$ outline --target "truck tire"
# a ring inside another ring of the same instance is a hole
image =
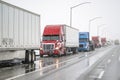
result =
[[[30,64],[32,61],[32,54],[30,50],[29,52],[29,55],[28,58]]]
[[[40,57],[43,57],[42,53],[41,55],[40,53]]]
[[[91,49],[90,48],[92,47],[88,47],[87,51],[88,53]]]
[[[34,50],[31,50],[31,63],[34,63],[35,59],[36,59],[35,52]]]
[[[72,51],[74,55],[76,53],[76,49],[74,49]]]
[[[63,56],[66,56],[66,49],[64,49],[64,51],[62,52],[64,52]]]
[[[34,50],[26,50],[25,57],[25,62],[26,64],[30,63],[34,63],[35,59],[35,54]]]
[[[60,57],[64,54],[61,53],[59,53],[58,56]]]
[[[30,61],[30,51],[28,50],[26,50],[25,55],[25,63],[29,63]]]
[[[78,48],[76,48],[76,53],[78,53]]]

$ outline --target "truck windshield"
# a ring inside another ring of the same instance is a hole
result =
[[[79,42],[85,42],[90,41],[86,38],[81,38],[80,37]]]
[[[43,40],[59,40],[59,36],[57,35],[46,35],[48,36],[43,36]]]

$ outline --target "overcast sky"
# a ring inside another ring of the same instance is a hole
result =
[[[102,36],[107,36],[107,38],[112,39],[120,39],[120,0],[2,0],[8,2],[15,5],[31,11],[37,13],[41,15],[41,31],[43,32],[45,25],[54,24],[63,24],[70,25],[70,7],[71,7],[84,2],[92,2],[89,4],[80,5],[80,6],[73,9],[72,22],[72,27],[79,29],[79,31],[83,32],[88,31],[88,27],[89,21],[90,20],[96,17],[101,17],[103,18],[96,19],[93,21],[91,21],[91,36],[96,36],[97,34],[97,26],[99,26],[103,24],[105,24],[105,25],[100,27],[100,31],[99,35]]]

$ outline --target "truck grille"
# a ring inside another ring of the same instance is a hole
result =
[[[83,45],[81,44],[78,46],[81,48],[83,48]]]
[[[45,51],[49,50],[53,50],[54,49],[54,45],[52,44],[43,44],[43,48]]]

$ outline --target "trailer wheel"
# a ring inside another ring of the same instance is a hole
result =
[[[78,48],[76,48],[76,53],[78,53]]]
[[[32,60],[32,56],[30,50],[29,52],[29,57],[28,55],[29,58],[28,59],[30,64]]]
[[[31,63],[34,63],[36,57],[35,54],[34,50],[31,50]]]
[[[29,63],[29,50],[26,50],[25,55],[25,63]]]
[[[73,54],[78,53],[78,49],[77,48],[73,48]]]
[[[25,57],[25,63],[31,63],[32,61],[32,57],[33,59],[32,55],[32,51],[30,50],[26,50]]]

